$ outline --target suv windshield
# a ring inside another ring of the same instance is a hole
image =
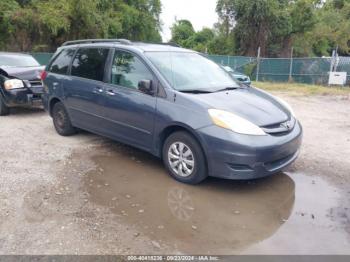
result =
[[[194,90],[199,91],[210,91],[215,92],[215,91],[227,88],[238,88],[239,86],[229,74],[225,70],[215,63],[199,54],[188,52],[147,52],[146,55],[171,85],[175,89],[181,91],[190,91]]]
[[[0,54],[0,66],[19,67],[33,67],[40,66],[40,65],[32,56],[22,55],[1,54]]]

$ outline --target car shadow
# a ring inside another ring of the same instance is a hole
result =
[[[30,115],[41,114],[45,113],[45,110],[42,108],[12,108],[11,107],[9,116],[13,115],[20,116],[25,116]]]

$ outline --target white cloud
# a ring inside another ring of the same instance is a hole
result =
[[[217,22],[218,18],[215,10],[217,0],[161,0],[163,9],[161,16],[161,19],[163,23],[163,31],[162,33],[163,41],[169,41],[171,37],[171,33],[170,28],[173,24],[175,20],[175,16],[178,20],[182,19],[186,19],[191,21],[195,29],[196,30],[200,30],[204,27],[211,27]]]

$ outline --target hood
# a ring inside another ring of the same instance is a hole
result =
[[[44,69],[45,71],[45,66],[38,66],[36,67],[0,67],[0,71],[2,71],[6,73],[8,77],[9,76],[14,77],[23,80],[33,80],[40,79],[40,74]]]
[[[187,94],[209,109],[218,109],[230,112],[240,116],[261,127],[272,125],[284,122],[291,118],[290,112],[272,96],[255,88],[249,87],[251,88],[243,88],[230,91],[202,94]]]

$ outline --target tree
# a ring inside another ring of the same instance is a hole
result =
[[[172,37],[170,41],[178,44],[185,47],[189,47],[187,43],[186,45],[186,41],[188,41],[188,39],[194,36],[195,32],[195,31],[191,22],[187,20],[178,20],[180,21],[176,21],[171,28]]]
[[[316,10],[316,6],[313,0],[299,0],[290,2],[286,1],[285,5],[285,9],[279,12],[278,18],[276,26],[273,31],[269,42],[269,47],[268,52],[270,56],[289,57],[295,38],[304,36],[306,33],[312,31],[316,23],[316,18],[315,14]]]
[[[343,55],[350,55],[350,0],[329,0],[319,8],[316,11],[316,23],[314,28],[303,35],[301,35],[295,39],[294,44],[298,53],[301,55],[329,56],[334,49],[338,48],[339,53]]]
[[[160,30],[160,17],[161,7],[160,0],[57,0],[53,1],[41,0],[23,0],[19,1],[11,0],[0,0],[0,46],[2,49],[22,51],[42,50],[43,51],[53,51],[65,41],[70,40],[88,38],[127,38],[131,40],[157,42],[161,41]]]
[[[203,28],[202,30],[196,32],[193,27],[190,21],[186,20],[181,20],[175,22],[171,29],[172,33],[172,37],[171,42],[176,43],[183,47],[192,49],[199,52],[213,54],[231,54],[230,49],[230,43],[227,38],[222,36],[219,30],[207,28]]]
[[[233,37],[236,44],[236,51],[243,55],[254,56],[256,55],[258,47],[260,47],[262,56],[285,56],[289,53],[293,39],[296,35],[303,34],[315,25],[314,15],[314,11],[316,7],[312,0],[298,0],[294,1],[284,0],[218,0],[217,9],[220,18],[220,22],[226,28],[228,37]],[[229,32],[232,32],[231,36]]]
[[[233,27],[234,35],[237,45],[238,51],[244,55],[255,56],[258,48],[260,46],[262,51],[262,55],[266,55],[267,51],[269,38],[276,26],[278,18],[278,14],[279,2],[276,0],[219,0],[217,6],[217,10],[221,20],[229,20],[228,24]]]

